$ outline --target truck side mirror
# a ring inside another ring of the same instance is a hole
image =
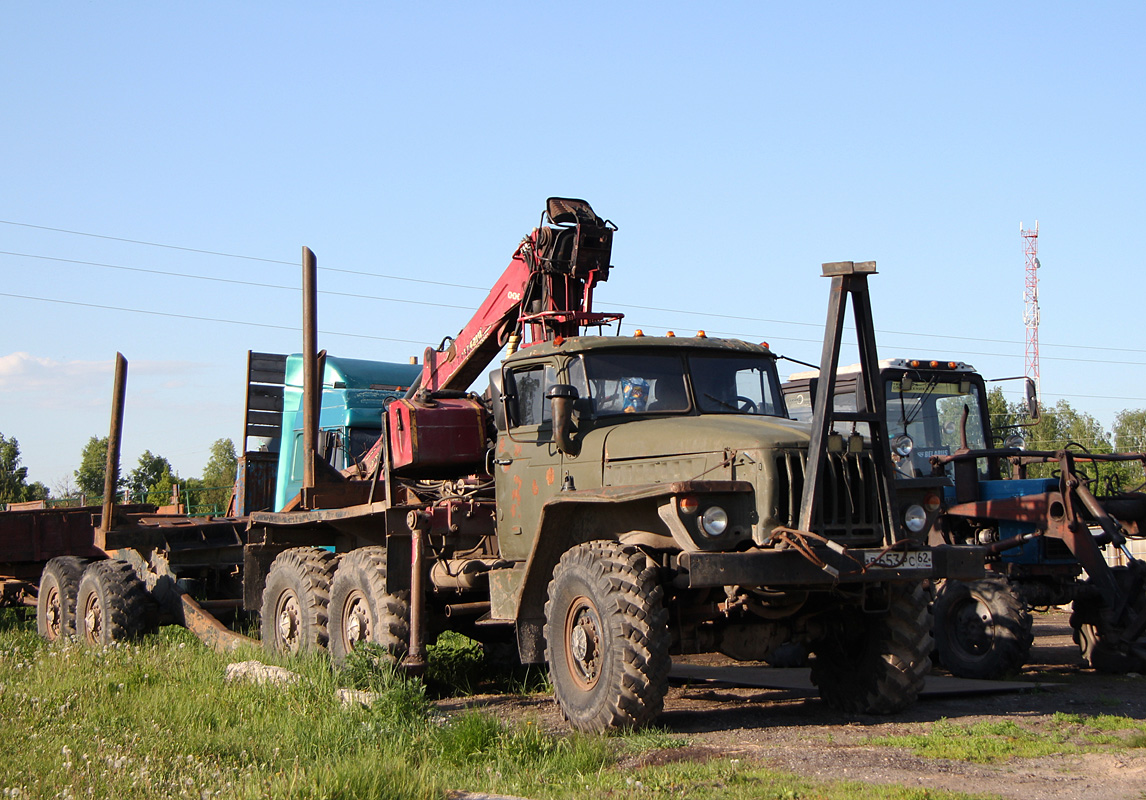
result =
[[[1025,395],[1028,414],[1032,422],[1037,422],[1040,417],[1036,386],[1033,379],[1029,378],[1025,378],[1026,388]]]
[[[550,399],[556,444],[559,451],[564,454],[575,456],[579,453],[580,445],[573,439],[572,422],[574,406],[579,397],[578,388],[569,384],[552,384],[546,392],[546,398]]]
[[[489,372],[489,378],[490,382],[489,387],[490,404],[496,429],[501,432],[507,431],[507,418],[505,405],[506,401],[503,389],[504,383],[502,371],[500,369]]]

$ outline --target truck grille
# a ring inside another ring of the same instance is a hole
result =
[[[834,539],[867,539],[882,540],[882,526],[880,517],[879,484],[876,468],[869,453],[856,454],[827,454],[819,505],[813,511],[812,532]],[[775,521],[780,526],[797,527],[805,479],[807,452],[782,452],[776,456]]]

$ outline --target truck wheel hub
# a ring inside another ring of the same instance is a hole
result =
[[[346,606],[345,622],[344,629],[347,642],[352,645],[370,640],[371,636],[371,622],[364,597],[359,593],[354,593],[349,599]]]
[[[581,688],[586,690],[595,686],[600,674],[601,646],[601,620],[596,606],[588,597],[580,596],[572,603],[566,618],[565,633],[566,645],[566,659],[570,674]]]
[[[291,595],[281,600],[278,618],[278,630],[282,642],[289,650],[294,651],[298,648],[300,609],[297,598]]]
[[[49,592],[45,602],[46,608],[45,613],[46,621],[50,636],[54,639],[59,638],[62,632],[61,627],[61,623],[62,613],[58,589],[54,587]]]
[[[97,642],[102,633],[102,611],[97,600],[93,594],[86,605],[84,617],[87,635],[86,637],[89,642]]]

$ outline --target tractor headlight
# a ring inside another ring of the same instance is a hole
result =
[[[727,513],[721,506],[712,506],[704,511],[699,520],[701,532],[710,537],[717,537],[723,534],[728,528],[729,518]]]
[[[926,525],[927,517],[926,511],[919,505],[913,504],[906,509],[904,513],[904,523],[908,530],[914,533],[918,533],[922,531]]]
[[[1025,441],[1023,436],[1018,433],[1014,433],[1006,438],[1004,442],[1004,448],[1017,449],[1021,450],[1025,448]]]
[[[906,458],[910,456],[914,448],[914,444],[913,440],[908,434],[904,433],[897,436],[891,441],[891,447],[894,454],[901,458]]]

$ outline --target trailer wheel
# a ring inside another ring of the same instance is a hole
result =
[[[62,556],[51,559],[45,566],[40,579],[37,601],[37,627],[39,635],[48,642],[53,642],[76,634],[76,607],[78,587],[88,560],[73,556]]]
[[[1017,672],[1026,663],[1033,640],[1031,614],[1006,578],[1000,575],[989,575],[981,579],[969,582],[947,580],[939,589],[933,607],[933,633],[938,660],[955,675],[966,678],[996,680]]]
[[[275,653],[298,653],[325,649],[328,641],[328,608],[331,580],[338,558],[333,552],[314,547],[301,547],[285,550],[276,557],[268,573],[262,598],[260,621],[261,638],[265,649]]]
[[[818,686],[821,697],[834,708],[849,713],[885,714],[900,712],[915,702],[931,667],[929,656],[932,648],[927,594],[921,583],[893,584],[889,587],[889,610],[882,614],[866,614],[856,607],[848,608],[828,636],[813,644],[812,682]]]
[[[1120,642],[1124,638],[1122,628],[1096,594],[1073,601],[1070,620],[1074,641],[1078,644],[1081,655],[1089,667],[1097,671],[1112,674],[1146,671],[1146,634],[1141,634],[1134,642]],[[1140,561],[1132,567],[1117,567],[1110,570],[1124,595],[1130,598],[1126,604],[1125,619],[1130,620],[1146,613],[1146,567]]]
[[[387,663],[398,663],[407,651],[409,643],[409,594],[406,590],[393,595],[386,591],[387,556],[385,547],[373,546],[355,550],[344,556],[335,571],[330,594],[330,649],[333,662],[337,665],[344,664],[349,653],[360,643],[373,643],[379,645],[384,653],[381,660]]]
[[[79,640],[91,646],[106,646],[116,642],[135,639],[156,629],[158,620],[158,606],[131,565],[123,560],[111,559],[92,563],[85,570],[78,586],[76,605],[76,627]]]
[[[556,699],[566,719],[577,730],[592,732],[644,725],[662,712],[670,665],[667,616],[655,565],[642,551],[613,542],[595,541],[576,546],[563,554],[549,585],[545,614],[546,656]]]

